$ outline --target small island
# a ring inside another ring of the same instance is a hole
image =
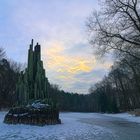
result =
[[[41,125],[47,125],[60,124],[61,120],[59,118],[59,110],[56,102],[53,101],[49,96],[49,94],[47,88],[49,83],[47,78],[45,74],[45,70],[43,67],[43,63],[41,60],[41,46],[37,43],[34,48],[33,43],[33,39],[32,39],[29,50],[28,51],[28,62],[27,67],[24,72],[23,70],[21,73],[19,77],[19,79],[16,86],[17,100],[15,107],[11,108],[4,118],[4,123],[11,124],[22,124]]]

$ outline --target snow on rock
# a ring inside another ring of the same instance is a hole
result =
[[[39,102],[38,103],[34,103],[30,106],[38,109],[45,108],[49,107],[49,105],[47,104],[43,104]]]
[[[128,121],[139,123],[140,123],[140,117],[133,115],[132,115],[128,113],[120,113],[116,114],[103,114],[106,116],[115,117],[125,119]]]

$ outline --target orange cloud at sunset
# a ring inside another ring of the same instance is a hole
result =
[[[65,72],[73,74],[75,74],[79,72],[88,72],[92,70],[94,64],[95,63],[91,61],[91,60],[84,56],[73,56],[66,54],[63,53],[65,49],[64,48],[63,44],[59,43],[60,42],[56,42],[51,44],[50,45],[47,49],[47,47],[44,47],[42,51],[43,55],[44,60],[45,59],[44,63],[45,62],[46,67],[50,69],[54,69],[58,72]]]

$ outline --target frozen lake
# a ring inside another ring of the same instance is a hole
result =
[[[5,114],[5,112],[0,112],[0,140],[140,140],[140,122],[140,118],[136,118],[131,116],[127,114],[113,115],[107,115],[95,113],[60,113],[60,117],[62,121],[62,125],[44,126],[44,127],[25,125],[8,125],[3,123],[3,119]]]

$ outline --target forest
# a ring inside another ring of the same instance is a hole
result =
[[[90,43],[95,51],[95,55],[99,57],[103,57],[107,54],[112,54],[115,60],[114,63],[109,72],[101,81],[92,86],[89,90],[89,94],[68,93],[60,89],[58,85],[54,85],[48,82],[48,91],[51,98],[57,102],[61,111],[66,111],[89,112],[110,112],[114,113],[127,111],[135,109],[140,107],[140,14],[139,1],[135,0],[128,0],[128,2],[117,0],[107,0],[103,6],[104,11],[100,12],[96,11],[92,13],[87,22],[86,25],[90,35]],[[23,68],[22,64],[19,64],[7,58],[4,49],[0,48],[0,108],[7,108],[11,107],[15,105],[17,99],[16,90],[16,84],[18,80],[20,72]]]

